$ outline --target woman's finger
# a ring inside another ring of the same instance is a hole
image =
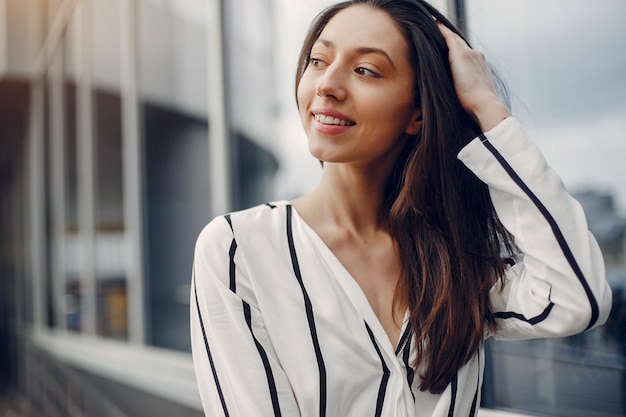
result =
[[[447,26],[440,22],[437,22],[437,25],[447,44],[449,49],[459,47],[469,49],[471,49],[465,40],[448,28]]]
[[[449,52],[448,57],[455,90],[461,106],[479,122],[482,127],[488,127],[507,116],[508,112],[498,96],[494,85],[491,71],[485,59],[484,54],[471,48],[466,41],[443,24],[438,21],[438,27],[447,44]]]

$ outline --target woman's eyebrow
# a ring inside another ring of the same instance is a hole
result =
[[[366,47],[364,46],[362,47],[353,48],[355,52],[361,55],[373,53],[378,54],[382,56],[389,62],[391,66],[395,69],[395,65],[393,61],[389,55],[385,50],[379,48],[373,47]],[[316,43],[320,43],[327,47],[334,48],[335,46],[333,42],[319,37]]]

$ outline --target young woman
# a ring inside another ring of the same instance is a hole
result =
[[[322,179],[314,192],[290,202],[281,201],[218,217],[203,230],[197,242],[193,276],[191,322],[193,356],[201,397],[207,416],[279,416],[352,417],[475,416],[479,405],[484,363],[483,342],[488,337],[507,339],[565,336],[602,324],[608,316],[611,294],[604,277],[603,262],[597,243],[588,231],[581,206],[568,195],[560,181],[499,98],[483,55],[472,50],[445,18],[423,0],[353,0],[329,7],[314,20],[303,46],[296,79],[297,101],[311,154],[323,163]]]

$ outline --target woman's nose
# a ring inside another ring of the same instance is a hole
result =
[[[332,98],[340,101],[345,99],[346,95],[345,78],[342,69],[337,66],[330,65],[319,78],[316,85],[316,94],[321,97],[326,98]]]

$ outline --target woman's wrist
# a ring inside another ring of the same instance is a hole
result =
[[[484,101],[480,104],[475,106],[471,113],[476,120],[483,132],[486,132],[492,129],[511,115],[507,107],[497,98],[493,98]]]

